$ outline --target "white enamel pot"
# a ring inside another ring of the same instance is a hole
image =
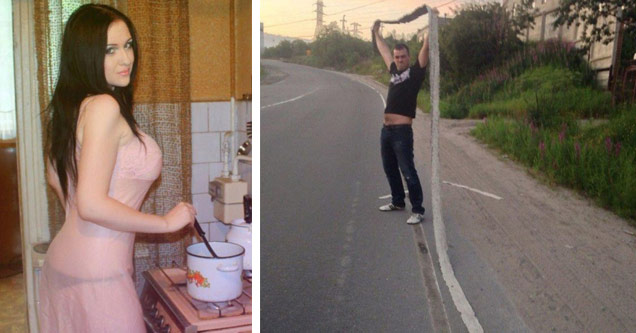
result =
[[[245,248],[245,253],[243,261],[243,270],[252,270],[251,260],[252,262],[252,228],[250,223],[246,223],[243,219],[237,219],[233,221],[229,231],[226,236],[226,240],[233,243],[238,244]]]
[[[237,244],[225,242],[210,242],[211,247],[218,257],[214,259],[203,242],[189,245],[186,250],[187,254],[187,271],[186,275],[187,289],[188,293],[195,299],[208,302],[220,302],[232,300],[238,298],[242,292],[242,282],[243,258],[245,251],[243,247]]]

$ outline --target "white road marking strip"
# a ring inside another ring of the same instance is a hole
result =
[[[346,236],[343,246],[342,256],[340,257],[339,274],[336,280],[336,284],[340,289],[345,288],[349,276],[351,272],[352,256],[349,254],[351,246],[353,242],[353,236],[356,230],[355,226],[356,222],[357,211],[356,207],[359,200],[360,186],[360,181],[358,180],[355,184],[351,213],[352,218],[347,223],[345,231]],[[341,290],[336,297],[336,302],[344,302],[343,292]],[[338,321],[337,315],[331,319]]]
[[[440,75],[439,64],[438,19],[436,14],[428,7],[429,21],[429,45],[430,75],[431,89],[430,87],[432,109],[431,134],[431,153],[432,161],[431,165],[432,173],[431,179],[432,205],[435,240],[438,257],[443,278],[447,285],[453,301],[467,329],[471,333],[476,332],[481,333],[483,330],[455,275],[447,252],[448,246],[442,214],[442,206],[440,193],[441,189],[439,175],[440,166],[439,161],[439,81]]]
[[[392,195],[390,194],[382,196],[381,196],[377,199],[387,199],[392,197]],[[409,193],[407,189],[405,192],[405,194],[408,194]]]
[[[279,102],[261,107],[261,109],[264,109],[279,105],[295,101],[314,93],[321,88],[319,87],[317,87],[311,91],[299,96],[295,97],[291,99]]]
[[[376,92],[381,98],[383,102],[383,107],[386,108],[386,101],[384,95],[382,94],[376,89],[370,85],[365,82],[364,82],[361,80],[355,80],[358,82],[370,88]]]
[[[451,182],[445,181],[443,181],[443,183],[462,188],[490,197],[499,200],[503,199],[502,198],[496,195],[486,192],[469,187],[464,185],[456,184]]]

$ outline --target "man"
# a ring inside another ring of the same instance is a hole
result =
[[[423,45],[417,56],[415,63],[409,67],[410,59],[408,46],[404,44],[397,44],[393,50],[393,55],[379,32],[380,22],[376,20],[372,31],[375,37],[377,47],[391,75],[386,105],[384,112],[384,123],[381,133],[381,152],[383,165],[391,190],[392,202],[379,208],[383,212],[403,210],[405,206],[405,194],[401,178],[400,171],[406,182],[412,207],[412,215],[407,219],[407,224],[417,224],[424,220],[423,193],[414,163],[412,122],[415,117],[417,96],[425,76],[425,68],[428,62],[428,38],[425,37]]]

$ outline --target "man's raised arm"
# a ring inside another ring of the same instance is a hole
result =
[[[418,54],[418,62],[421,68],[422,68],[426,67],[428,63],[429,47],[429,42],[428,33],[424,35],[422,48]],[[436,15],[439,15],[439,12],[437,8],[430,8],[430,12],[432,12]],[[430,18],[429,21],[430,23]]]
[[[384,40],[379,32],[380,25],[380,21],[378,19],[374,24],[372,31],[375,36],[376,45],[388,69],[390,69],[390,66],[393,60],[392,59],[391,51]]]
[[[419,52],[418,55],[418,61],[420,68],[422,68],[426,67],[428,62],[429,48],[429,43],[428,34],[425,34],[422,47]]]

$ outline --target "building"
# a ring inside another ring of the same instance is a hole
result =
[[[535,26],[531,29],[527,29],[522,39],[525,41],[542,41],[550,39],[558,39],[568,41],[573,41],[579,46],[584,27],[580,26],[572,25],[568,27],[564,25],[555,29],[552,25],[555,21],[559,4],[559,0],[535,0],[533,7],[539,10],[535,17]],[[607,88],[609,79],[609,70],[614,62],[615,52],[615,42],[605,45],[600,42],[596,42],[591,47],[587,55],[587,59],[590,64],[597,72],[598,82]],[[502,5],[513,11],[515,6],[522,2],[519,0],[504,0]],[[600,20],[612,21],[617,21],[612,17]]]

